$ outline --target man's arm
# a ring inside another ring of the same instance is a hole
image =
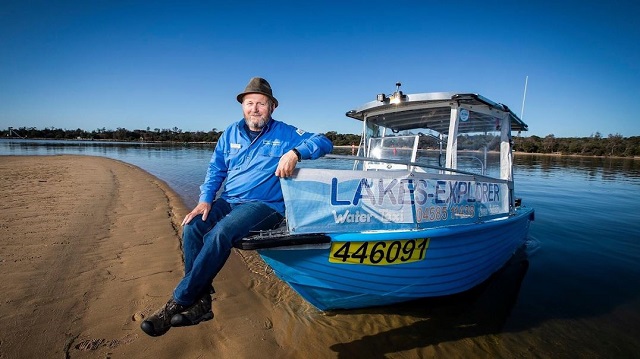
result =
[[[294,148],[300,153],[301,159],[316,159],[328,154],[332,151],[333,147],[332,143],[325,135],[321,134],[310,134],[310,136],[302,141],[303,142]]]
[[[303,159],[316,159],[325,155],[331,152],[333,148],[332,142],[325,136],[321,134],[310,134],[310,136],[304,140],[297,146],[283,155],[280,159],[275,174],[276,176],[285,178],[291,176],[298,162]]]

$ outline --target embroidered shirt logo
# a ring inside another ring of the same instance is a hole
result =
[[[281,140],[277,139],[271,140],[266,139],[262,141],[262,144],[265,146],[281,146],[282,144]]]

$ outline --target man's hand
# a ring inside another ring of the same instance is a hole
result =
[[[209,203],[200,202],[190,213],[186,215],[181,225],[183,226],[186,224],[190,223],[193,218],[200,214],[202,214],[202,220],[205,221],[211,209],[211,204]]]
[[[280,159],[275,174],[278,177],[285,178],[291,176],[298,162],[298,157],[293,151],[289,151],[283,155]]]

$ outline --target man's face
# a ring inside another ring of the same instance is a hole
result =
[[[250,130],[255,131],[260,131],[268,122],[274,109],[273,104],[268,97],[262,94],[252,93],[244,96],[242,104],[244,119]]]

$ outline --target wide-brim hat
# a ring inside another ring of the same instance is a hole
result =
[[[274,103],[275,107],[277,107],[278,103],[277,99],[273,95],[272,90],[270,84],[265,79],[258,77],[253,77],[250,81],[243,92],[237,95],[237,101],[242,104],[243,98],[246,94],[257,93],[265,95],[269,97]]]

